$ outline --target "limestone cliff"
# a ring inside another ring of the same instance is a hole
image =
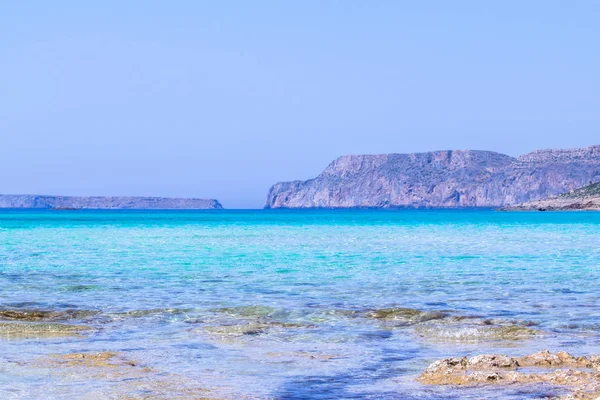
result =
[[[516,158],[489,151],[459,150],[409,154],[357,155],[344,156],[335,160],[317,177],[309,180],[277,183],[269,190],[265,208],[339,208],[372,207],[380,208],[403,207],[495,207],[515,204],[559,194],[600,180],[600,145],[581,149],[555,150],[539,150]]]

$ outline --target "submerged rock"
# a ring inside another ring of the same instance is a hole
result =
[[[249,306],[228,307],[212,309],[211,311],[219,313],[228,314],[234,316],[240,317],[255,318],[262,318],[271,316],[277,312],[278,310],[272,307],[259,305],[255,305]]]
[[[62,366],[77,367],[107,367],[130,366],[136,366],[137,363],[124,357],[123,355],[115,352],[100,352],[98,353],[72,353],[52,356],[49,360],[49,364],[57,364]]]
[[[116,320],[154,316],[181,315],[195,310],[189,309],[183,309],[171,308],[136,310],[121,312],[112,312],[106,313],[95,310],[81,310],[77,309],[55,310],[51,310],[32,308],[8,308],[4,309],[0,309],[0,320],[11,321],[36,322],[57,322],[77,320],[88,320],[92,318],[96,321],[102,321],[107,322],[111,320]]]
[[[522,340],[531,338],[542,333],[541,331],[517,325],[502,325],[498,326],[492,325],[462,324],[464,325],[440,324],[424,324],[416,327],[415,331],[418,336],[436,341],[455,341],[462,342],[492,340]]]
[[[399,307],[393,307],[367,311],[362,316],[380,321],[385,328],[398,328],[407,327],[412,328],[414,333],[422,338],[433,341],[468,342],[514,340],[525,340],[544,333],[531,327],[538,324],[533,321],[525,321],[488,318],[470,315],[452,315],[450,311],[425,311],[413,308]]]
[[[311,360],[327,361],[341,357],[338,355],[326,354],[315,352],[299,351],[294,352],[270,352],[265,355],[270,357],[283,358],[305,358]]]
[[[211,391],[203,387],[194,379],[184,376],[154,369],[128,357],[125,353],[108,351],[60,354],[55,354],[35,360],[32,365],[39,368],[49,369],[50,373],[57,377],[65,379],[65,383],[61,386],[61,398],[80,398],[77,388],[85,385],[87,398],[118,399],[181,399],[202,399],[207,398]],[[65,395],[67,389],[74,389],[76,393],[71,396]],[[95,385],[89,385],[91,379]]]
[[[348,318],[352,319],[362,317],[364,317],[364,310],[338,309],[320,309],[316,310],[311,310],[304,315],[307,321],[314,323],[327,323],[334,322],[347,319]]]
[[[228,337],[236,337],[260,335],[269,333],[274,330],[312,328],[317,325],[303,322],[287,321],[291,314],[272,307],[259,305],[247,306],[229,307],[210,309],[211,312],[219,314],[216,318],[208,319],[210,326],[204,327],[204,332],[208,333],[215,336]],[[202,323],[207,322],[207,320],[189,320],[190,323]]]
[[[312,328],[316,326],[314,325],[290,322],[268,321],[258,322],[239,324],[225,324],[217,326],[211,326],[205,327],[205,331],[213,335],[228,336],[259,335],[268,333],[270,330],[278,328],[285,329],[293,329]]]
[[[83,319],[97,315],[100,312],[92,310],[78,310],[74,309],[57,311],[53,310],[29,309],[0,309],[0,319],[3,320],[28,321],[63,321],[77,319]]]
[[[136,318],[149,316],[166,314],[173,315],[183,314],[195,310],[189,309],[167,308],[161,308],[157,309],[152,309],[134,310],[116,313],[108,314],[114,318]]]
[[[269,325],[256,323],[252,324],[232,325],[210,326],[205,328],[205,331],[211,334],[225,336],[257,335],[265,333]]]
[[[264,323],[270,327],[276,327],[292,329],[295,328],[305,329],[310,328],[315,328],[318,326],[316,325],[307,323],[299,322],[288,322],[272,321],[268,321]]]
[[[52,323],[37,323],[15,322],[0,322],[0,336],[8,338],[39,338],[65,336],[76,336],[84,332],[92,330],[92,328],[87,326]]]
[[[554,353],[544,350],[537,353],[522,357],[511,357],[503,355],[482,355],[469,358],[450,358],[436,361],[428,367],[419,378],[422,383],[433,385],[453,385],[466,386],[486,384],[490,385],[511,384],[527,384],[544,383],[561,386],[567,386],[573,388],[573,392],[564,398],[569,399],[596,399],[600,394],[600,357],[575,357],[565,352]],[[526,372],[519,369],[526,367],[538,367],[540,372]]]
[[[396,321],[407,324],[414,324],[434,320],[442,319],[448,316],[448,313],[437,311],[425,311],[409,308],[385,308],[383,309],[373,310],[367,313],[367,317],[387,321]]]

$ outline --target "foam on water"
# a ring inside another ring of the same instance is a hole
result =
[[[600,213],[498,213],[491,211],[305,211],[263,211],[151,212],[78,212],[0,211],[0,314],[4,328],[12,332],[27,324],[28,334],[11,341],[0,337],[0,399],[129,397],[180,398],[204,397],[236,398],[242,395],[259,398],[485,398],[487,388],[441,388],[424,386],[413,379],[435,359],[492,352],[522,356],[544,348],[580,355],[600,353]],[[115,355],[132,363],[109,368],[130,368],[119,378],[85,364],[60,363],[47,367],[48,360],[91,352]],[[494,398],[534,398],[561,392],[561,388],[494,388]],[[30,323],[55,327],[84,326],[91,328],[73,335],[34,336]],[[160,387],[131,384],[152,376],[172,379]]]

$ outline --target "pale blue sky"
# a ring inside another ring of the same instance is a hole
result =
[[[55,1],[5,1],[0,4],[0,192],[84,195],[145,195],[214,197],[230,208],[262,207],[268,187],[276,181],[313,178],[336,156],[352,153],[409,152],[456,148],[489,149],[516,155],[538,148],[584,146],[600,142],[600,1],[306,1]]]

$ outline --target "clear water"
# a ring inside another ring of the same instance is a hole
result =
[[[400,399],[479,398],[489,396],[485,388],[425,387],[414,379],[435,359],[492,352],[521,356],[544,348],[581,355],[600,354],[600,213],[500,213],[492,211],[265,211],[150,212],[0,211],[0,308],[12,310],[95,310],[96,315],[57,322],[90,326],[93,330],[76,337],[0,337],[0,399],[59,398],[169,398],[169,389],[144,388],[126,383],[143,377],[100,379],[97,374],[66,368],[50,368],[42,362],[51,355],[84,352],[114,351],[144,366],[155,376],[177,377],[176,387],[199,385],[207,389],[205,398],[396,398]],[[405,307],[472,318],[459,322],[447,320],[401,323],[369,318],[369,311],[389,307]],[[486,335],[484,319],[533,328],[541,334],[520,340]],[[494,388],[494,398],[536,398],[562,390],[548,387]],[[231,335],[223,326],[259,324],[257,331]]]

